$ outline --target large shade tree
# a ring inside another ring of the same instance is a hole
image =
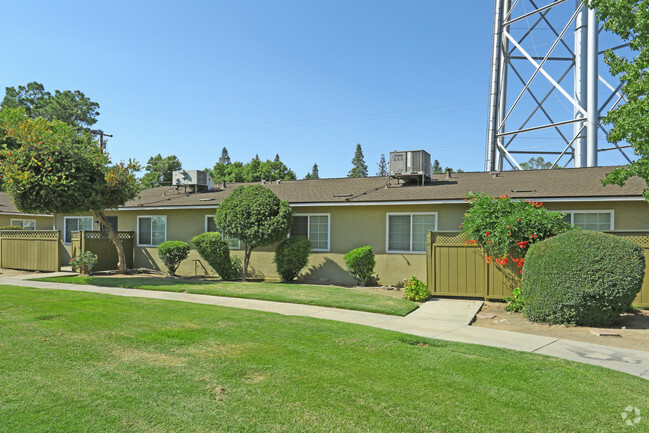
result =
[[[68,124],[77,130],[90,131],[90,127],[97,122],[96,118],[99,114],[99,104],[91,100],[78,90],[73,91],[67,90],[63,91],[57,90],[52,94],[44,88],[43,84],[36,82],[31,82],[24,86],[12,87],[6,87],[5,96],[1,104],[1,108],[24,108],[27,116],[31,118],[42,117],[47,120],[58,120]]]
[[[88,132],[76,130],[70,125],[57,120],[49,121],[41,117],[32,120],[23,108],[9,109],[0,109],[0,127],[6,137],[16,140],[21,146],[16,149],[3,149],[0,153],[0,172],[7,190],[19,211],[29,213],[71,213],[90,212],[104,225],[118,252],[118,268],[121,273],[126,273],[126,262],[123,246],[114,229],[107,219],[104,210],[116,208],[138,195],[138,184],[133,172],[139,168],[135,162],[112,164],[108,156],[101,151],[97,143]]]
[[[182,165],[177,156],[173,155],[163,157],[159,154],[150,158],[149,159],[145,168],[146,172],[142,178],[141,183],[143,188],[151,188],[161,186],[167,186],[172,184],[172,179],[173,171],[177,171],[182,169]]]
[[[631,145],[638,159],[624,167],[616,169],[608,173],[603,183],[623,186],[630,177],[637,176],[643,179],[649,185],[649,0],[588,0],[586,4],[596,8],[599,19],[603,22],[604,28],[617,34],[630,45],[628,51],[610,51],[605,54],[605,60],[612,74],[619,77],[622,86],[620,90],[627,102],[609,111],[603,122],[613,126],[607,139],[614,144],[625,140]],[[644,190],[644,198],[649,201],[649,188]]]
[[[290,228],[292,220],[292,210],[288,202],[280,200],[272,191],[262,185],[251,185],[246,187],[242,186],[235,189],[229,196],[224,199],[217,209],[215,215],[215,222],[217,229],[228,236],[239,239],[243,246],[244,252],[243,271],[242,280],[246,280],[248,267],[252,250],[256,248],[271,244],[285,238]]]

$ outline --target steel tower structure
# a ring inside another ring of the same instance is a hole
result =
[[[606,151],[609,164],[612,151],[616,151],[617,163],[631,161],[624,150],[629,145],[609,145],[605,140],[607,132],[600,122],[607,111],[624,102],[618,81],[612,78],[602,60],[604,50],[600,49],[600,40],[607,42],[612,50],[624,49],[629,44],[619,44],[619,40],[600,28],[595,11],[586,7],[581,0],[556,0],[552,1],[534,0],[495,0],[487,140],[485,170],[498,171],[510,168],[521,169],[520,164],[530,157],[542,156],[555,166],[592,167],[602,164],[600,154]]]

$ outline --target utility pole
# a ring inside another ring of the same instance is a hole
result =
[[[104,130],[91,130],[90,132],[94,134],[99,134],[100,138],[100,144],[99,142],[101,152],[104,153],[105,148],[104,137],[113,137],[113,135],[107,134],[102,131]]]

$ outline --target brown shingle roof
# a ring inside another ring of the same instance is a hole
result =
[[[6,192],[1,192],[0,195],[0,213],[13,213],[20,214],[20,213],[16,208],[11,199]]]
[[[484,172],[461,173],[453,174],[451,179],[445,179],[445,175],[436,175],[432,184],[423,186],[409,185],[400,185],[393,179],[390,188],[386,188],[386,179],[382,177],[354,178],[285,181],[267,185],[280,199],[288,201],[292,204],[357,203],[380,202],[437,201],[450,201],[463,200],[468,192],[483,192],[491,196],[507,195],[517,198],[545,199],[560,198],[603,198],[630,197],[641,198],[645,184],[640,178],[631,178],[625,187],[619,187],[614,185],[602,186],[600,181],[612,167],[596,167],[573,169],[520,171],[510,171],[502,172],[496,177]],[[130,208],[183,207],[215,207],[237,187],[249,184],[228,184],[224,190],[193,194],[185,194],[183,190],[175,191],[169,187],[159,187],[142,191],[139,197],[128,202],[124,207]]]

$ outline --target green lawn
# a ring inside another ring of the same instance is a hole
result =
[[[85,293],[0,286],[0,432],[435,432],[611,432],[648,431],[649,415],[649,381],[627,374],[563,360],[501,349],[424,339],[403,334],[339,322],[177,302],[111,296]],[[643,417],[638,425],[630,428],[622,422],[621,413],[628,406],[640,407]]]
[[[147,278],[102,277],[79,277],[53,277],[37,279],[43,281],[91,285],[189,293],[253,299],[313,305],[404,316],[417,308],[417,303],[384,295],[349,288],[333,286],[277,283],[239,282],[206,282],[169,279],[157,277]]]

